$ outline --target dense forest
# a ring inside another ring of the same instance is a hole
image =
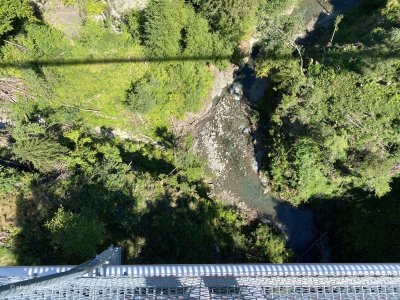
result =
[[[295,258],[279,229],[219,200],[212,192],[212,175],[207,172],[204,161],[194,153],[192,135],[176,133],[174,124],[185,120],[188,113],[196,113],[202,109],[213,85],[216,70],[223,70],[233,63],[242,64],[244,42],[255,36],[259,37],[260,51],[256,63],[257,76],[270,78],[270,87],[257,108],[257,122],[266,133],[263,145],[267,152],[262,168],[272,191],[295,206],[307,205],[318,212],[318,223],[322,230],[328,232],[335,261],[391,261],[400,259],[397,249],[400,244],[399,176],[400,168],[400,3],[395,0],[360,0],[358,5],[333,17],[326,29],[314,37],[298,38],[304,26],[300,17],[286,13],[298,5],[296,0],[190,0],[149,0],[144,6],[128,9],[116,17],[109,0],[0,0],[0,265],[81,263],[112,244],[124,247],[124,263],[293,262]],[[56,12],[69,11],[68,26]]]
[[[262,54],[259,58],[257,69],[259,76],[270,76],[273,88],[260,106],[264,120],[267,124],[268,136],[266,144],[268,151],[263,170],[269,178],[274,191],[295,205],[308,204],[322,211],[321,219],[330,232],[336,258],[340,261],[394,261],[400,258],[394,249],[398,248],[400,240],[398,177],[400,168],[400,3],[396,1],[372,1],[366,0],[343,14],[335,17],[328,31],[312,43],[306,38],[297,45],[292,42],[301,24],[294,18],[271,18],[264,28]]]
[[[358,15],[354,18],[341,15],[336,18],[332,34],[320,39],[316,46],[307,48],[303,58],[303,68],[299,68],[299,62],[292,58],[284,59],[294,51],[290,35],[296,34],[298,28],[292,18],[272,27],[266,28],[266,46],[263,50],[265,59],[260,58],[258,72],[264,75],[268,73],[276,86],[277,102],[271,117],[270,131],[272,140],[268,167],[273,178],[274,188],[295,204],[308,200],[316,196],[336,196],[355,188],[373,192],[378,196],[382,196],[389,192],[391,179],[398,171],[400,155],[399,143],[400,133],[398,124],[400,108],[399,89],[399,41],[400,11],[397,1],[365,1],[347,15]]]

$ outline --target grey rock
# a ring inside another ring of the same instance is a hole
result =
[[[230,88],[229,91],[232,95],[237,96],[235,95],[239,96],[242,96],[243,94],[243,86],[239,83],[235,82],[237,83],[233,83]]]

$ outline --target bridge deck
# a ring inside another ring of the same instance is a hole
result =
[[[0,268],[0,299],[169,299],[400,299],[400,264],[281,264],[277,265],[267,264],[211,265],[113,265],[107,264],[113,255],[113,249],[109,249],[93,260],[77,266],[10,267]]]

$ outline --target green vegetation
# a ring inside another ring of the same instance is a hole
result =
[[[9,168],[1,166],[0,169],[0,198],[2,199],[6,197],[6,196],[15,192],[18,190],[18,186],[20,185],[21,181],[25,181],[24,178],[26,174],[18,172],[18,171],[12,168]],[[30,179],[27,178],[29,182]]]
[[[263,30],[263,45],[257,64],[257,70],[260,76],[268,75],[272,81],[272,87],[260,105],[261,115],[268,126],[267,157],[264,166],[264,171],[270,179],[274,191],[295,205],[306,203],[319,211],[319,223],[329,234],[333,252],[333,260],[340,262],[359,262],[396,261],[400,258],[394,249],[398,248],[399,214],[398,205],[399,195],[400,129],[399,124],[400,108],[399,79],[400,61],[399,56],[400,6],[398,2],[389,0],[375,1],[363,0],[350,11],[336,17],[328,31],[320,35],[315,45],[304,44],[304,50],[293,42],[301,24],[292,17],[266,15]]]
[[[342,203],[336,209],[336,214],[337,218],[332,223],[333,230],[332,239],[335,246],[334,250],[335,260],[340,261],[375,262],[391,262],[400,260],[399,253],[395,249],[399,247],[400,241],[398,237],[400,228],[399,219],[399,209],[398,205],[399,195],[399,180],[395,179],[392,183],[391,187],[392,191],[378,200],[373,194],[359,191],[354,191],[348,195],[345,199],[341,199]]]
[[[252,29],[255,25],[255,16],[259,1],[247,0],[230,1],[218,0],[191,0],[198,8],[202,15],[206,17],[210,22],[211,27],[216,32],[227,42],[233,43],[233,47],[244,35],[251,33]]]
[[[61,2],[65,5],[78,5],[79,8],[82,13],[86,16],[94,15],[98,15],[102,13],[107,7],[106,3],[105,3],[101,1],[93,0],[61,0]]]
[[[359,188],[373,192],[378,196],[382,196],[389,192],[391,179],[397,174],[396,169],[400,159],[399,144],[399,117],[400,113],[398,44],[396,40],[400,25],[400,8],[396,1],[382,1],[381,5],[371,14],[372,7],[365,1],[350,13],[357,14],[357,22],[352,22],[346,14],[333,24],[334,40],[330,33],[318,43],[329,46],[317,46],[307,50],[304,54],[305,63],[302,69],[298,68],[303,60],[295,48],[286,42],[294,39],[284,37],[289,32],[293,32],[294,25],[284,20],[274,29],[268,28],[269,32],[277,32],[276,37],[270,34],[266,38],[266,47],[262,50],[266,57],[261,59],[258,65],[260,74],[270,74],[275,86],[278,101],[270,118],[270,133],[271,141],[269,157],[266,167],[272,179],[274,189],[295,204],[306,202],[315,197],[326,197],[342,195],[354,188]],[[286,57],[290,57],[291,63],[287,63]],[[285,31],[285,35],[278,34]]]
[[[6,248],[0,247],[0,266],[11,266],[16,265],[16,258],[14,253],[10,250]]]
[[[142,76],[146,68],[138,64],[117,63],[113,64],[86,64],[51,66],[32,63],[32,69],[3,69],[3,76],[12,76],[24,79],[31,89],[29,97],[29,101],[39,106],[50,106],[54,108],[66,107],[75,110],[75,114],[85,119],[85,123],[99,126],[106,125],[106,126],[125,127],[135,122],[135,117],[127,110],[123,100],[132,81]],[[25,26],[25,34],[16,37],[15,42],[23,47],[24,51],[10,43],[2,47],[1,52],[4,61],[43,60],[54,60],[62,65],[63,61],[76,60],[84,62],[89,60],[116,59],[140,56],[142,52],[139,45],[135,44],[128,33],[116,35],[99,24],[90,21],[85,24],[82,35],[75,41],[71,41],[65,38],[61,32],[43,24],[29,24]],[[124,119],[119,118],[122,112]]]
[[[117,34],[108,22],[96,21],[94,16],[108,9],[106,1],[78,1],[64,0],[64,5],[78,7],[83,16],[80,33],[71,37],[40,20],[36,20],[27,1],[17,2],[4,10],[0,35],[7,34],[8,42],[0,45],[0,78],[8,84],[1,88],[7,123],[0,137],[0,203],[2,211],[0,230],[8,238],[0,240],[0,264],[47,264],[80,263],[112,244],[125,247],[126,263],[265,262],[284,262],[293,260],[293,255],[279,231],[255,220],[251,221],[242,213],[228,207],[211,197],[202,163],[191,151],[190,138],[173,136],[170,118],[183,118],[186,112],[198,110],[209,94],[213,78],[210,65],[225,66],[229,61],[237,45],[245,35],[250,33],[255,23],[255,7],[248,0],[233,8],[223,4],[224,15],[211,15],[210,2],[192,4],[181,0],[151,0],[143,11],[127,11]],[[233,22],[230,34],[226,35],[228,22]],[[246,15],[238,14],[245,7]]]
[[[33,20],[33,13],[30,5],[28,0],[0,0],[0,37],[2,37],[6,34],[14,30],[18,30],[18,26],[19,27],[23,21],[29,20]]]
[[[95,214],[89,212],[85,212],[86,215],[80,214],[75,214],[71,212],[66,212],[61,206],[50,221],[45,223],[45,227],[50,231],[51,237],[51,243],[54,248],[58,250],[59,249],[64,256],[76,261],[87,259],[88,256],[95,256],[98,247],[104,238],[104,224],[97,219]]]

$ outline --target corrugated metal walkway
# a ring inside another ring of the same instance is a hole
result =
[[[110,248],[92,260],[76,267],[66,266],[31,267],[20,267],[0,268],[0,299],[193,299],[400,299],[400,264],[249,264],[227,265],[137,265],[129,266],[108,264],[120,253],[118,248]]]

